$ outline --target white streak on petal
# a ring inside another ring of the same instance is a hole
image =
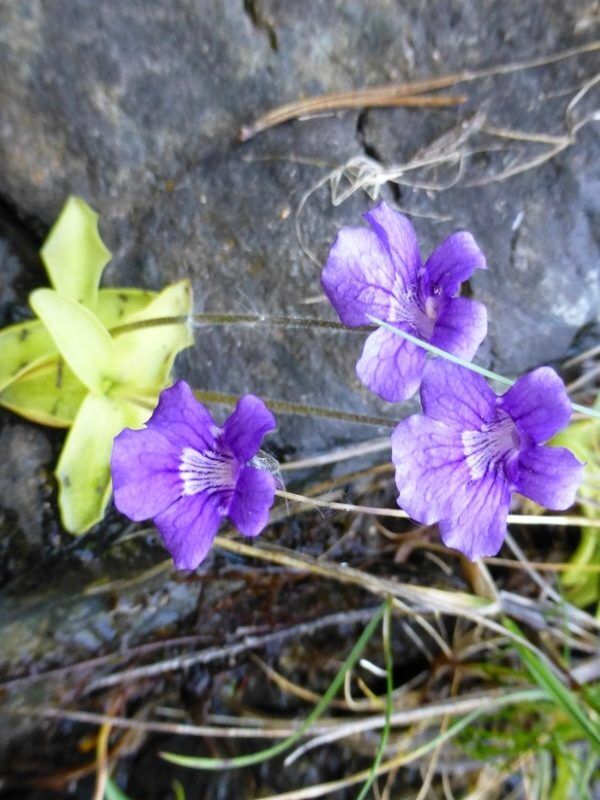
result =
[[[461,437],[463,449],[472,480],[477,480],[484,476],[489,469],[493,470],[500,464],[504,464],[508,458],[517,454],[519,449],[520,439],[516,426],[511,418],[507,415],[503,415],[490,423],[485,425],[479,430],[468,430],[463,432]]]
[[[183,483],[183,495],[194,495],[200,492],[231,492],[235,489],[237,465],[233,457],[219,452],[211,451],[200,452],[191,447],[187,447],[182,450],[179,467],[179,473]]]

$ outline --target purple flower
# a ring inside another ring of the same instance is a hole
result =
[[[276,427],[275,418],[260,399],[252,395],[243,396],[223,427],[218,427],[207,409],[197,401],[187,383],[180,381],[161,393],[157,407],[144,430],[126,429],[115,438],[111,463],[115,504],[119,511],[136,521],[152,518],[177,566],[182,569],[195,569],[210,549],[222,518],[228,516],[242,534],[253,537],[259,534],[267,524],[269,511],[274,501],[276,481],[272,474],[257,468],[248,462],[258,453],[264,435]]]
[[[323,289],[344,324],[353,327],[371,324],[368,313],[464,359],[472,359],[487,332],[487,315],[485,307],[476,301],[456,296],[462,282],[468,279],[476,268],[486,269],[485,258],[470,233],[462,231],[450,236],[422,263],[413,226],[407,218],[383,202],[364,216],[371,228],[342,228],[334,242],[322,275]],[[388,330],[380,329],[368,336],[356,368],[358,377],[366,386],[385,400],[396,402],[410,398],[419,388],[426,359],[426,351]]]
[[[462,552],[471,559],[497,554],[506,535],[506,521],[512,492],[516,491],[549,509],[562,510],[571,505],[582,476],[583,466],[568,449],[542,445],[570,421],[571,407],[563,382],[551,368],[542,367],[522,377],[502,396],[497,397],[482,377],[464,368],[436,359],[426,365],[420,392],[424,415],[414,415],[400,422],[392,434],[392,458],[396,468],[396,481],[399,491],[398,503],[416,520],[425,524],[439,523],[441,536],[445,544]]]

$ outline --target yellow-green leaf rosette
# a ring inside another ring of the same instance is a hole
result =
[[[59,488],[59,503],[63,524],[72,533],[83,533],[102,518],[111,493],[109,464],[113,439],[124,427],[140,428],[154,409],[160,391],[168,385],[176,354],[194,342],[187,323],[135,328],[130,324],[163,317],[187,318],[192,312],[192,294],[188,280],[180,281],[159,293],[133,288],[99,288],[100,277],[111,256],[98,233],[98,216],[81,198],[69,198],[43,246],[41,254],[53,288],[34,290],[29,301],[37,318],[0,330],[0,405],[35,422],[56,427],[70,428],[56,471]],[[110,330],[127,324],[125,332]]]

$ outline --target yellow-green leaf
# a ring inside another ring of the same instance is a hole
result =
[[[30,294],[30,304],[48,330],[61,354],[82,383],[92,390],[104,395],[114,383],[116,374],[116,365],[114,343],[109,333],[95,315],[81,304],[51,289],[38,289]]]
[[[71,196],[66,201],[41,250],[41,254],[52,284],[57,291],[95,310],[100,279],[103,269],[110,259],[111,254],[102,241],[98,229],[98,216],[83,199]]]
[[[52,339],[42,324],[39,320],[32,320],[10,326],[0,331],[0,391],[37,363],[56,353],[56,347]]]
[[[108,329],[128,322],[130,317],[143,309],[157,296],[157,292],[128,288],[107,288],[99,290],[96,312],[97,316]]]
[[[20,415],[37,423],[55,427],[69,427],[73,422],[84,398],[88,391],[60,356],[56,355],[36,365],[22,374],[0,392],[0,404]]]
[[[181,350],[193,344],[193,337],[189,324],[186,322],[177,324],[159,325],[121,334],[114,337],[122,382],[151,394],[163,388],[168,381],[176,354]],[[192,312],[192,295],[189,281],[183,280],[166,288],[142,311],[131,316],[127,322],[186,316]]]
[[[64,445],[56,470],[59,487],[59,505],[63,524],[66,530],[75,534],[83,533],[102,519],[111,493],[110,459],[114,437],[126,427],[140,428],[152,412],[127,402],[95,394],[88,394],[82,404]]]
[[[587,462],[594,461],[594,444],[597,439],[600,432],[600,425],[597,420],[591,419],[574,421],[551,440],[550,444],[554,446],[562,446],[569,449],[581,460]],[[590,466],[597,466],[593,464]]]

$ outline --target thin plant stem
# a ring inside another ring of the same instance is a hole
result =
[[[517,381],[505,377],[465,360],[431,344],[422,340],[403,330],[370,314],[366,314],[367,318],[374,323],[427,351],[489,379],[506,385],[511,386]],[[596,410],[589,407],[580,405],[575,403],[571,403],[573,410],[596,419],[600,419],[600,410]]]
[[[272,410],[280,413],[311,417],[317,417],[372,426],[392,428],[397,424],[393,419],[340,411],[333,409],[292,402],[275,400],[263,398],[265,402]],[[235,405],[239,399],[240,395],[202,390],[195,390],[195,397],[204,402],[228,405]]]
[[[414,750],[407,753],[402,753],[385,762],[381,763],[377,770],[377,776],[384,775],[392,770],[410,763],[426,755],[433,750],[451,739],[467,727],[476,719],[485,712],[486,708],[480,708],[460,719],[444,733],[434,737]],[[268,796],[265,800],[306,800],[323,796],[359,783],[369,778],[371,770],[367,769],[348,777],[325,783],[319,785],[281,794]]]
[[[352,649],[349,655],[329,686],[322,698],[297,731],[287,739],[263,750],[250,754],[230,759],[218,759],[198,757],[182,756],[170,753],[161,753],[163,758],[178,765],[197,769],[216,770],[239,768],[257,764],[274,757],[288,749],[303,737],[312,724],[324,713],[344,682],[345,674],[354,667],[374,633],[385,612],[387,600],[377,610]]]
[[[391,600],[387,599],[385,605],[385,611],[382,623],[382,637],[386,671],[386,689],[385,720],[378,747],[370,775],[358,796],[357,800],[363,800],[367,797],[371,787],[377,777],[377,773],[383,757],[391,729],[391,718],[393,711],[393,662],[391,648],[391,632],[390,628],[392,605]]]
[[[460,72],[401,84],[393,84],[340,92],[327,93],[293,102],[275,108],[241,128],[238,136],[241,141],[246,141],[264,130],[302,116],[335,110],[392,105],[417,105],[420,97],[423,105],[451,105],[463,99],[439,95],[426,97],[423,93],[437,90],[490,77],[548,65],[570,57],[596,51],[600,46],[597,40],[583,45],[546,56],[475,70],[464,70]]]
[[[337,464],[342,461],[349,460],[371,454],[389,450],[391,447],[390,439],[386,437],[385,439],[378,439],[364,442],[360,444],[343,448],[339,448],[319,455],[304,458],[294,461],[280,463],[280,470],[286,471],[298,470],[332,464]]]
[[[135,321],[111,328],[110,333],[115,336],[147,328],[191,323],[198,326],[209,325],[231,325],[266,326],[292,329],[296,328],[329,330],[339,332],[361,333],[373,331],[370,325],[350,328],[340,323],[332,321],[300,317],[293,317],[216,313],[197,313],[199,314],[160,317]],[[404,338],[408,341],[432,353],[494,381],[510,386],[516,381],[467,361],[395,327],[390,324],[371,315],[365,315],[376,325],[383,327]],[[357,414],[348,419],[345,412],[333,412],[338,416],[332,416],[332,410],[292,403],[284,403],[280,402],[281,407],[277,409],[285,413],[292,405],[309,411],[291,411],[287,413],[304,413],[308,415],[325,416],[346,421],[361,422]],[[600,411],[575,403],[571,403],[573,410],[590,417],[600,419]],[[391,421],[387,420],[383,423],[370,421],[363,424],[391,425]],[[381,418],[364,417],[369,420],[381,420]],[[270,401],[271,405],[278,401]]]
[[[401,509],[391,509],[337,502],[315,497],[310,497],[282,490],[277,490],[276,494],[283,499],[323,508],[344,512],[368,514],[372,516],[406,519],[410,519],[409,515]],[[518,524],[547,526],[554,525],[596,528],[600,528],[600,520],[589,519],[584,517],[573,516],[509,514],[507,520],[509,524]]]
[[[6,713],[10,715],[39,717],[43,719],[66,720],[93,725],[108,725],[116,728],[139,731],[145,733],[155,733],[196,737],[233,738],[247,738],[284,739],[294,733],[298,726],[288,724],[284,727],[276,727],[273,722],[270,727],[231,727],[208,725],[192,725],[184,723],[170,723],[158,721],[150,721],[90,712],[69,710],[49,707],[30,707],[26,706],[15,709],[8,709]],[[317,728],[319,733],[328,730],[324,725]]]
[[[114,336],[149,328],[188,324],[199,327],[208,326],[224,326],[229,325],[259,327],[274,327],[286,329],[308,329],[327,330],[337,332],[362,333],[373,331],[372,326],[365,326],[350,328],[339,322],[303,317],[272,316],[251,314],[223,313],[214,313],[208,312],[185,315],[167,316],[137,320],[112,327],[109,332]]]
[[[197,325],[242,325],[255,326],[259,325],[282,328],[322,329],[337,332],[369,332],[374,329],[369,326],[358,328],[349,328],[343,324],[331,321],[299,317],[269,317],[257,315],[251,315],[216,313],[199,314],[161,317],[139,320],[110,328],[110,335],[117,336],[148,328],[193,323]],[[324,418],[380,427],[394,427],[396,422],[387,418],[342,411],[299,403],[269,399],[265,401],[275,411],[303,416]],[[209,402],[235,405],[239,399],[239,395],[199,390],[195,392],[197,398]],[[153,410],[153,406],[145,401],[135,398],[131,401]]]
[[[356,611],[348,611],[326,615],[313,620],[298,624],[286,629],[270,631],[261,635],[245,635],[227,644],[169,658],[96,678],[87,683],[86,691],[93,692],[101,688],[121,685],[128,682],[133,683],[170,672],[189,669],[194,666],[210,664],[225,659],[233,659],[254,650],[284,641],[289,638],[297,639],[305,635],[311,635],[316,631],[342,624],[353,624],[364,623],[365,618],[370,621],[372,609],[360,609]],[[215,545],[226,550],[245,553],[243,543],[233,542],[222,537],[215,537]],[[386,597],[388,593],[382,591],[381,596]],[[260,551],[254,555],[260,559]],[[255,548],[250,548],[253,554]]]
[[[294,493],[282,490],[278,490],[276,494],[283,499],[333,510],[355,513],[368,514],[376,516],[389,517],[404,519],[410,519],[407,513],[399,509],[389,509],[329,501],[319,498],[311,498]]]
[[[97,739],[96,750],[96,782],[92,800],[103,800],[109,775],[108,772],[108,747],[112,726],[110,722],[105,722],[101,725]]]
[[[335,111],[384,107],[446,107],[460,104],[468,100],[465,95],[451,96],[447,95],[409,94],[403,91],[403,87],[384,86],[358,90],[327,94],[290,103],[268,112],[250,124],[242,127],[237,135],[240,142],[247,141],[263,131],[294,119]]]

